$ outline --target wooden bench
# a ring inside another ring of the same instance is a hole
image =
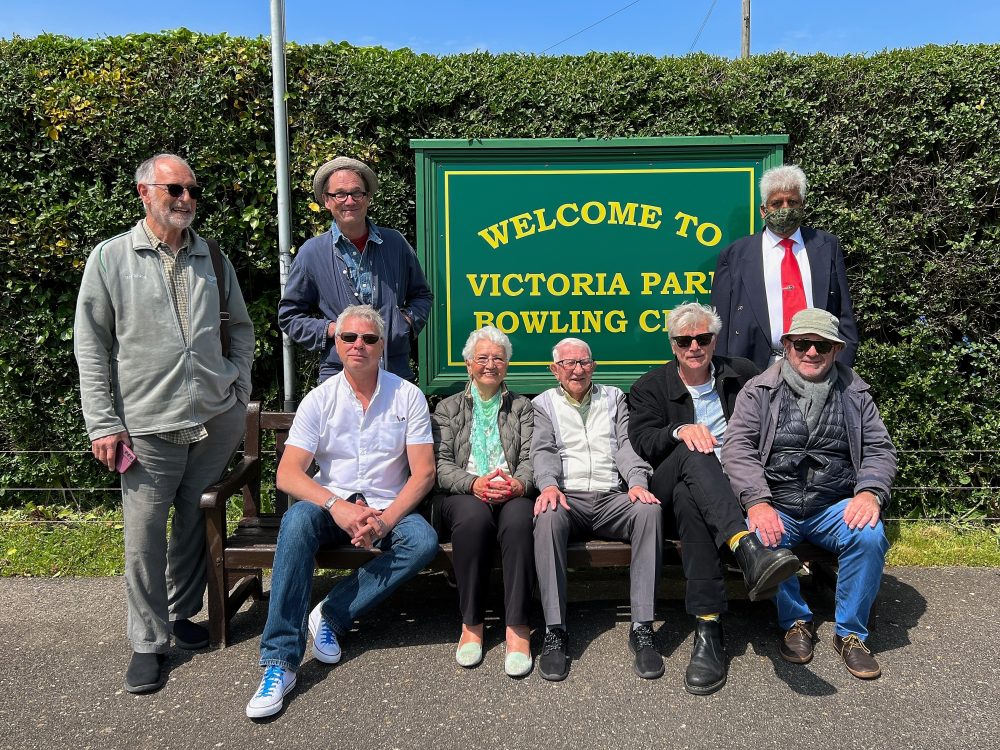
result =
[[[274,433],[276,459],[280,460],[294,414],[285,412],[262,412],[259,402],[251,402],[247,408],[243,457],[231,471],[202,495],[201,504],[206,519],[208,612],[210,641],[213,646],[230,645],[230,620],[248,598],[263,599],[263,569],[273,566],[281,517],[288,507],[288,495],[275,489],[274,512],[264,512],[261,505],[262,435]],[[568,565],[572,568],[601,567],[628,567],[632,551],[627,543],[591,540],[571,543],[568,549]],[[317,568],[325,569],[355,569],[380,553],[346,545],[322,547],[316,557]],[[819,566],[819,572],[829,576],[835,569],[836,558],[829,553],[811,545],[802,545],[794,550],[804,562],[811,562]],[[242,516],[232,534],[227,531],[226,512],[230,497],[242,495]],[[449,571],[452,566],[452,548],[450,543],[442,543],[438,554],[428,568]],[[664,545],[664,564],[678,563],[680,559],[680,542],[666,538]]]

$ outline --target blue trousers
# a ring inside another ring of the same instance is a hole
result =
[[[277,665],[296,672],[304,654],[307,636],[307,622],[316,552],[322,544],[349,544],[349,535],[337,526],[328,512],[320,506],[302,500],[293,505],[282,517],[272,575],[268,616],[261,641],[260,666]],[[422,570],[438,554],[437,534],[426,520],[417,514],[410,514],[399,521],[379,544],[382,554],[369,561],[334,586],[322,603],[323,617],[336,634],[343,635],[351,628],[356,618],[385,599],[401,584]]]
[[[803,541],[807,541],[837,554],[839,565],[835,602],[836,634],[843,638],[853,633],[864,642],[868,636],[867,624],[871,607],[879,590],[886,552],[889,547],[881,520],[874,527],[866,526],[851,530],[843,520],[843,512],[850,499],[845,499],[806,519],[796,520],[777,510],[786,530],[778,546],[790,548]],[[780,585],[776,598],[779,626],[786,631],[797,620],[812,621],[813,615],[801,594],[798,578],[792,577]]]

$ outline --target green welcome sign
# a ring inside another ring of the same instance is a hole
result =
[[[762,171],[782,163],[787,136],[748,136],[591,140],[566,139],[457,141],[451,140],[412,140],[416,154],[418,253],[435,295],[433,314],[420,340],[420,385],[429,393],[453,392],[468,379],[460,351],[470,330],[492,324],[509,335],[514,347],[507,383],[520,392],[537,393],[555,382],[547,369],[554,343],[568,335],[588,341],[599,364],[596,379],[628,389],[638,376],[671,357],[665,329],[669,310],[686,300],[708,301],[718,253],[734,240],[756,231],[759,222],[757,185]]]

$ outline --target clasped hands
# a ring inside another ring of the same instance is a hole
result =
[[[368,506],[364,500],[359,498],[354,504],[344,500],[334,503],[330,510],[333,519],[338,526],[351,536],[351,542],[353,546],[361,548],[371,548],[388,533],[389,529],[387,524],[381,519],[382,511]]]
[[[490,504],[501,504],[513,498],[523,495],[525,489],[523,484],[517,479],[506,473],[501,468],[497,468],[487,474],[479,477],[472,484],[472,494],[481,501]]]

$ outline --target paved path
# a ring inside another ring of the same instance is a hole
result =
[[[831,593],[812,592],[821,624],[815,660],[805,667],[786,664],[777,655],[773,606],[736,599],[725,622],[732,663],[728,685],[710,697],[694,697],[683,692],[682,679],[690,650],[691,628],[677,585],[667,583],[658,606],[658,643],[668,665],[664,678],[649,683],[633,675],[626,642],[628,617],[623,573],[574,579],[570,621],[572,669],[565,683],[547,683],[535,673],[517,682],[502,675],[503,650],[496,620],[488,630],[488,653],[481,668],[463,671],[452,659],[458,624],[456,596],[440,575],[422,575],[360,624],[360,632],[345,642],[345,661],[331,668],[307,658],[282,716],[254,724],[242,712],[260,677],[255,663],[266,608],[250,604],[234,621],[237,644],[218,651],[169,653],[169,683],[157,694],[133,697],[121,688],[128,654],[124,638],[124,588],[122,579],[0,579],[0,748],[270,748],[614,748],[963,748],[1000,747],[1000,570],[895,568],[886,572],[876,608],[871,643],[883,666],[883,678],[866,684],[848,675],[832,647]]]

